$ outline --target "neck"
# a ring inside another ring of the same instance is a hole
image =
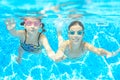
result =
[[[39,36],[37,35],[40,33],[36,32],[32,32],[34,33],[27,32],[28,37],[33,38],[33,39]]]
[[[71,44],[72,49],[76,50],[74,49],[80,49],[81,45],[82,47],[82,42],[81,42],[77,44],[73,43],[71,43]]]

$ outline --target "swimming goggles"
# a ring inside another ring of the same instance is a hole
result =
[[[82,35],[84,31],[78,30],[80,31],[74,31],[70,30],[68,33],[71,35],[75,35],[73,34],[77,33],[77,35]]]
[[[40,26],[41,22],[39,21],[33,21],[25,20],[25,25],[28,26],[34,25],[35,26]]]

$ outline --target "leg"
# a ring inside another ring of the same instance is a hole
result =
[[[19,64],[21,61],[22,56],[24,52],[24,50],[20,47],[19,46],[18,53],[18,58],[17,56],[16,60]]]

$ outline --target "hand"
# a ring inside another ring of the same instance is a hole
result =
[[[58,57],[54,55],[55,56],[49,56],[54,62],[58,62],[62,59],[60,58],[58,58]]]
[[[120,49],[116,50],[118,51],[112,52],[113,53],[112,56],[114,56],[118,55],[119,52],[120,54]]]
[[[67,56],[61,53],[59,53],[54,57],[55,61],[54,59],[55,62],[59,62],[67,58]],[[60,56],[60,54],[61,54],[61,55]]]
[[[100,55],[106,55],[107,58],[112,57],[114,55],[112,53],[108,51],[101,48],[99,48]]]
[[[114,55],[111,53],[109,53],[105,56],[108,58],[112,57]]]
[[[58,62],[59,62],[65,59],[67,57],[65,56],[61,57],[54,57],[53,61]]]
[[[120,48],[114,52],[114,56],[116,56],[119,52],[120,54]]]
[[[13,18],[11,19],[7,19],[5,22],[6,25],[8,30],[11,30],[15,28],[16,24],[14,19]]]

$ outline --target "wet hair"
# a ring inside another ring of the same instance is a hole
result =
[[[42,25],[42,32],[41,33],[46,31],[44,28],[45,24],[44,26],[44,23],[41,23]],[[25,23],[26,22],[22,22],[19,24],[23,26]],[[40,21],[41,22],[41,19],[39,19]]]
[[[82,22],[78,21],[73,21],[73,23],[72,21],[68,27],[69,31],[72,25],[73,26],[77,24],[82,27],[83,31],[84,30],[84,26],[83,26]]]
[[[41,33],[46,31],[44,28],[45,24],[44,26],[44,23],[42,23],[42,32]]]
[[[23,26],[25,23],[26,22],[22,22],[19,24]]]

